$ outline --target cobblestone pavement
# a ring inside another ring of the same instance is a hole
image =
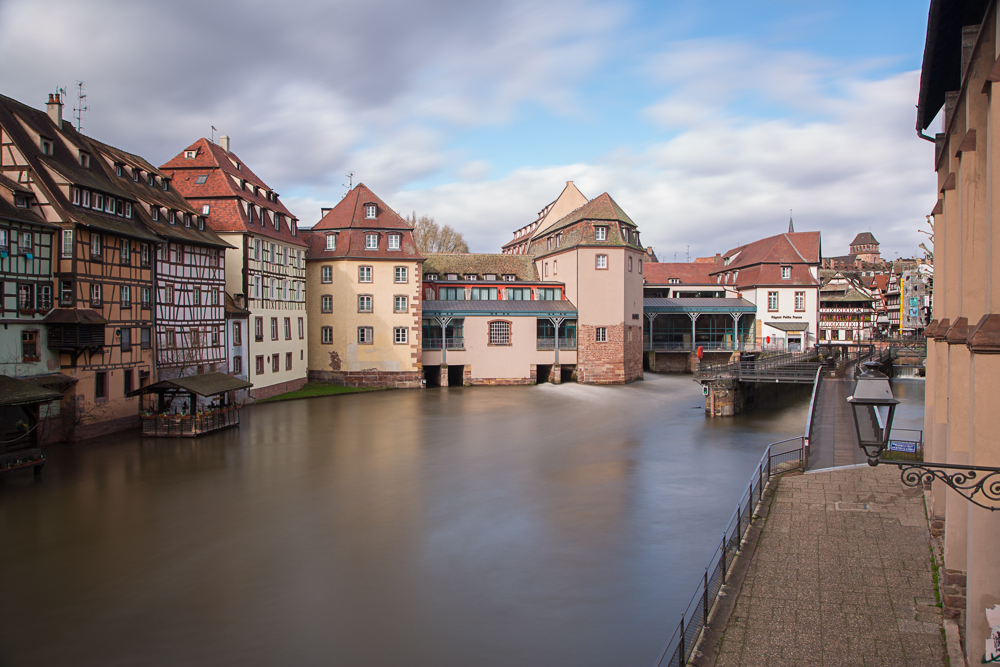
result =
[[[781,665],[941,667],[945,658],[940,611],[935,605],[928,532],[922,491],[902,486],[895,466],[861,467],[828,470],[780,479],[766,521],[717,651],[716,667]]]

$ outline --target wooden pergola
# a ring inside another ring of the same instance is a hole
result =
[[[15,469],[32,467],[38,473],[45,461],[45,455],[39,447],[38,429],[39,419],[39,406],[43,403],[62,399],[62,393],[22,380],[0,375],[0,473]]]
[[[195,437],[239,424],[239,410],[242,406],[231,402],[230,392],[251,387],[251,383],[223,373],[214,372],[163,380],[131,392],[128,396],[157,395],[158,399],[155,409],[142,411],[141,402],[142,435],[156,437]],[[205,406],[199,406],[197,397],[208,398],[220,397],[218,402]],[[174,405],[175,399],[181,399],[180,407]]]

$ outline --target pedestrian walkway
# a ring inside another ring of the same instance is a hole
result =
[[[719,606],[722,617],[709,623],[716,631],[707,634],[694,663],[702,665],[760,667],[774,665],[941,667],[945,655],[940,610],[936,605],[923,491],[902,486],[896,467],[884,466],[834,469],[781,478],[766,507],[760,508],[768,515],[755,541],[750,533],[743,555],[749,558],[744,570],[731,579],[728,596],[736,595],[735,602]],[[727,619],[723,607],[732,609]]]
[[[813,470],[866,463],[867,458],[857,444],[850,404],[846,401],[854,388],[856,381],[852,378],[824,378],[816,398],[815,414],[812,424],[808,469]]]

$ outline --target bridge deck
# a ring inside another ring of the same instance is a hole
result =
[[[847,399],[853,389],[855,382],[852,376],[847,378],[824,378],[816,397],[815,414],[813,418],[808,465],[809,470],[851,465],[867,462],[864,454],[857,444],[851,409]]]

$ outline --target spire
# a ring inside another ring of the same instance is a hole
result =
[[[792,216],[792,211],[790,208],[790,215],[789,222],[788,233],[794,233],[793,219]]]

